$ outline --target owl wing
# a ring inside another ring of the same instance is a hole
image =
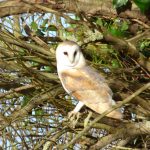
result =
[[[63,86],[69,94],[70,94],[75,98],[83,103],[90,108],[96,112],[100,114],[107,110],[111,108],[115,103],[112,99],[112,92],[105,81],[106,80],[93,69],[94,68],[88,67],[83,67],[85,68],[77,69],[71,69],[64,71],[59,74],[60,76],[61,81],[63,85]],[[110,113],[107,116],[118,119],[121,119],[122,117],[120,110],[115,110]]]
[[[67,92],[77,99],[78,100],[84,102],[85,104],[87,103],[91,104],[106,103],[108,104],[109,102],[111,105],[112,101],[111,100],[112,92],[111,90],[106,83],[104,78],[93,69],[93,68],[86,66],[86,67],[79,69],[72,69],[61,72],[60,77],[61,80],[63,85]]]

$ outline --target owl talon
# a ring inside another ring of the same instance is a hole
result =
[[[72,127],[75,128],[76,124],[77,124],[80,117],[80,114],[81,113],[72,111],[68,113],[68,118],[70,122]]]

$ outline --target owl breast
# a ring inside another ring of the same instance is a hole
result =
[[[81,69],[74,69],[66,70],[60,73],[61,83],[62,81],[63,86],[68,93],[76,99],[82,102],[88,107],[100,114],[109,109],[113,105],[116,103],[112,100],[112,93],[110,89],[103,78],[96,72],[96,75],[92,75],[94,74],[91,69],[87,74],[87,72],[89,68],[83,68]],[[121,113],[117,110],[116,110],[111,113],[108,116],[115,118],[118,118],[119,114],[121,118]],[[114,116],[118,115],[117,116],[117,117]]]

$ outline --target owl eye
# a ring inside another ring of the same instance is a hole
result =
[[[67,52],[63,52],[65,56],[66,54],[68,57],[68,53]]]
[[[74,58],[76,56],[77,52],[76,50],[74,53]]]

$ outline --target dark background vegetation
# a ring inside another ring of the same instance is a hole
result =
[[[150,65],[150,0],[144,0],[85,0],[8,0],[0,2],[0,149],[45,149],[73,149],[77,150],[82,149],[129,149],[150,149],[150,90],[149,92]],[[69,121],[66,120],[68,112],[72,110],[75,106],[76,101],[66,94],[61,85],[57,75],[55,55],[55,50],[59,42],[67,39],[75,41],[80,45],[89,64],[95,68],[105,76],[114,93],[114,98],[120,106],[123,105],[124,111],[124,120],[119,122],[105,117],[101,119],[95,112],[89,120],[93,122],[84,128],[83,124],[87,114],[87,108],[83,108],[81,117],[75,128],[71,127]],[[126,103],[126,100],[131,102]]]

